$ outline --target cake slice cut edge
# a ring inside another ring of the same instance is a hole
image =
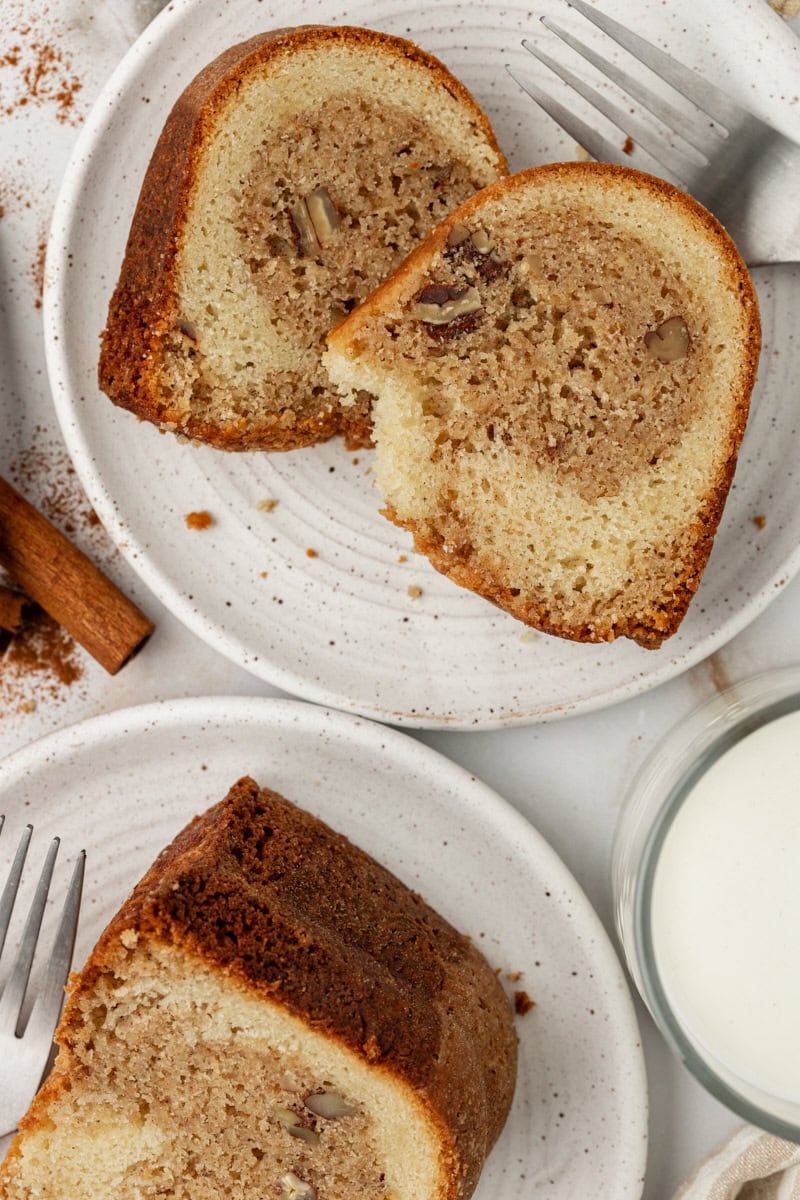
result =
[[[761,344],[756,290],[730,238],[710,214],[686,194],[651,176],[605,164],[565,163],[530,169],[489,186],[449,216],[383,286],[329,335],[325,365],[342,392],[365,387],[375,394],[376,477],[388,517],[413,532],[416,546],[443,573],[539,630],[581,641],[610,641],[623,635],[653,649],[678,630],[708,560],[744,432]]]
[[[368,444],[370,434],[369,398],[361,397],[360,409],[343,412],[319,362],[326,332],[360,301],[453,206],[508,170],[489,122],[464,86],[438,60],[404,39],[356,27],[305,26],[261,34],[224,52],[191,82],[174,106],[156,146],[144,180],[102,340],[98,382],[114,403],[170,432],[224,449],[291,449],[321,441],[344,428],[352,444]]]
[[[508,1001],[490,967],[473,947],[386,870],[315,818],[244,778],[223,802],[190,824],[157,860],[105,931],[82,972],[74,977],[57,1038],[59,1054],[53,1071],[35,1100],[0,1170],[2,1200],[123,1200],[160,1195],[190,1200],[267,1197],[277,1200],[450,1200],[470,1194],[509,1108],[514,1087],[516,1044]]]

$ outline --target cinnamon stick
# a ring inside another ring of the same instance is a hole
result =
[[[0,629],[12,634],[16,634],[20,632],[33,606],[30,598],[20,592],[4,586],[0,585]]]
[[[90,560],[6,481],[0,477],[0,562],[20,587],[75,638],[109,673],[114,674],[138,651],[154,629],[153,624]]]

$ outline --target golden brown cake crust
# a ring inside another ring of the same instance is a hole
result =
[[[714,539],[735,470],[739,446],[744,433],[760,353],[761,333],[757,296],[749,274],[731,239],[713,216],[693,198],[655,177],[610,164],[569,162],[550,164],[522,171],[497,181],[473,196],[441,222],[406,258],[400,268],[372,293],[361,306],[337,325],[328,337],[328,345],[336,354],[358,358],[360,335],[377,316],[390,309],[407,294],[411,282],[436,254],[445,251],[451,229],[480,217],[488,195],[496,202],[537,180],[583,180],[599,191],[635,176],[636,184],[679,210],[682,218],[711,235],[719,252],[732,294],[738,293],[743,319],[749,334],[737,387],[734,415],[727,428],[727,442],[718,475],[690,525],[682,533],[682,555],[661,594],[644,608],[640,618],[610,625],[599,622],[580,626],[559,620],[550,608],[531,605],[513,589],[496,584],[471,563],[471,547],[448,546],[435,531],[421,530],[413,520],[401,519],[389,503],[383,512],[391,521],[412,531],[417,549],[426,555],[435,568],[527,624],[553,635],[584,642],[604,642],[624,635],[646,648],[656,649],[677,630],[696,591],[713,546]]]
[[[509,1003],[493,971],[473,946],[402,883],[344,837],[278,795],[245,778],[236,783],[224,801],[193,820],[161,854],[106,929],[81,974],[74,977],[57,1039],[61,1049],[57,1065],[19,1129],[34,1129],[52,1099],[67,1087],[72,1042],[82,1035],[81,997],[120,961],[120,934],[133,929],[142,938],[179,947],[248,991],[282,1005],[316,1031],[340,1042],[374,1067],[411,1086],[427,1108],[450,1158],[452,1198],[471,1195],[484,1161],[505,1122],[515,1086],[516,1040]]]
[[[607,642],[623,636],[633,640],[646,649],[658,649],[666,638],[676,632],[696,591],[713,546],[714,538],[736,462],[735,449],[728,465],[726,482],[716,488],[698,519],[686,532],[686,540],[691,546],[690,561],[681,565],[658,601],[650,606],[646,620],[618,624],[605,629],[596,624],[579,626],[558,621],[550,608],[543,606],[531,607],[512,589],[487,582],[485,576],[471,565],[469,555],[456,548],[443,546],[442,539],[421,535],[412,522],[399,521],[391,508],[381,510],[387,518],[412,532],[416,549],[427,557],[436,570],[476,593],[523,622],[548,634],[579,642]]]
[[[466,89],[438,60],[405,40],[367,29],[310,25],[266,32],[227,50],[196,76],[175,103],[158,141],[144,179],[102,339],[98,376],[100,388],[119,406],[166,429],[173,424],[187,437],[228,450],[266,449],[287,450],[323,441],[339,431],[340,415],[335,411],[303,419],[286,428],[275,421],[268,438],[256,443],[244,419],[226,428],[170,409],[159,389],[159,374],[151,366],[159,362],[165,340],[172,336],[179,316],[176,305],[177,257],[203,145],[222,106],[244,77],[260,63],[283,54],[300,53],[314,46],[342,42],[395,55],[423,65],[444,88],[471,110],[473,120],[505,171],[506,163],[489,122]],[[353,445],[370,444],[368,424],[347,422],[346,413],[343,421]]]

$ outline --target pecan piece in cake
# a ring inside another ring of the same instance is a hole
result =
[[[300,199],[291,209],[290,220],[298,252],[303,257],[314,257],[319,253],[335,234],[341,223],[340,215],[325,187],[315,188],[309,195]]]
[[[319,1135],[305,1123],[299,1115],[290,1108],[276,1107],[272,1111],[275,1120],[291,1135],[315,1147],[319,1142]]]
[[[675,362],[687,356],[691,343],[688,327],[682,316],[673,316],[662,323],[654,330],[647,331],[644,336],[644,341],[649,355],[665,363]]]
[[[496,253],[488,234],[482,229],[471,231],[465,224],[457,223],[452,227],[448,236],[445,256],[450,262],[469,265],[484,281],[489,282],[506,273],[509,265],[502,261]]]
[[[412,317],[422,322],[429,336],[438,341],[446,340],[473,329],[477,325],[482,307],[480,295],[475,287],[467,288],[436,284],[430,284],[423,288],[409,311]]]
[[[304,1106],[314,1115],[326,1120],[336,1120],[355,1115],[358,1110],[335,1091],[325,1090],[310,1093],[304,1100]]]
[[[286,1171],[279,1178],[276,1191],[277,1200],[317,1200],[317,1194],[315,1188],[309,1183],[292,1171]]]

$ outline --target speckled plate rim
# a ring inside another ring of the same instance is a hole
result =
[[[94,464],[87,433],[76,417],[76,397],[72,392],[64,326],[70,240],[94,146],[102,137],[109,113],[120,104],[134,73],[169,36],[174,27],[203,0],[172,0],[131,47],[100,93],[79,136],[59,189],[49,236],[43,298],[46,361],[59,423],[77,472],[95,510],[123,556],[152,591],[188,629],[233,662],[271,684],[313,702],[410,728],[498,728],[538,723],[602,709],[648,691],[676,677],[718,650],[762,613],[779,592],[800,570],[800,539],[794,542],[772,574],[714,629],[701,635],[683,651],[675,651],[654,669],[643,661],[641,670],[633,671],[621,683],[566,702],[536,700],[529,709],[503,714],[477,709],[428,715],[374,704],[274,664],[239,637],[198,610],[172,577],[152,560],[146,547],[124,523],[114,504],[112,490]],[[743,15],[768,38],[782,25],[765,2],[763,8],[742,4]]]
[[[646,1160],[648,1104],[644,1058],[631,995],[610,938],[575,878],[542,835],[507,801],[460,766],[407,734],[358,717],[298,701],[233,695],[161,701],[98,715],[53,733],[0,760],[0,812],[13,813],[23,784],[27,795],[53,796],[47,780],[54,772],[60,788],[69,790],[71,775],[91,774],[93,792],[139,769],[138,747],[153,760],[153,734],[175,746],[175,761],[183,769],[185,760],[213,762],[215,771],[227,770],[227,754],[239,769],[242,750],[255,737],[263,759],[280,759],[277,749],[282,733],[291,748],[298,737],[310,749],[308,761],[293,760],[302,786],[309,787],[308,807],[317,807],[310,784],[326,759],[333,764],[333,796],[344,769],[333,760],[334,750],[346,750],[354,785],[376,772],[370,799],[370,841],[384,840],[384,830],[393,826],[385,854],[374,845],[367,846],[393,868],[393,853],[404,860],[394,868],[424,894],[443,886],[441,851],[434,849],[435,833],[445,829],[461,875],[468,881],[479,868],[483,879],[520,877],[558,899],[546,909],[551,925],[550,943],[570,944],[589,968],[580,983],[580,1005],[567,1029],[576,1043],[579,1023],[595,1046],[609,1078],[597,1082],[576,1047],[571,1078],[587,1085],[582,1096],[596,1143],[594,1161],[571,1151],[569,1146],[549,1146],[560,1171],[593,1171],[599,1167],[596,1151],[605,1146],[615,1195],[633,1199],[641,1194]],[[529,907],[521,896],[515,911],[492,911],[491,889],[487,886],[478,899],[490,928],[514,931],[515,924],[538,948],[543,920],[534,934],[528,927]],[[112,860],[124,857],[125,810],[117,791],[109,787],[101,803],[107,804],[114,833],[103,844]],[[534,1040],[534,1026],[519,1024],[521,1076],[536,1089],[539,1079],[536,1062],[525,1061],[525,1046]],[[340,820],[328,811],[322,815],[358,842],[355,807]],[[546,1192],[550,1200],[574,1200],[575,1175]],[[33,821],[40,833],[59,833],[29,811],[13,814]],[[193,804],[176,817],[176,831],[202,803],[192,789]],[[156,776],[165,780],[168,802],[176,795],[168,768]],[[531,1172],[543,1150],[528,1139]],[[525,1020],[548,1019],[540,1004]],[[618,1123],[608,1130],[609,1105],[617,1109]],[[514,1193],[525,1195],[524,1164]],[[155,858],[162,845],[136,846]],[[535,1039],[550,1042],[552,1035],[538,1027]],[[402,817],[392,819],[396,801],[403,802]],[[114,914],[100,911],[95,918],[104,923]],[[125,741],[125,753],[114,754],[115,744]],[[520,1130],[515,1128],[514,1154],[518,1153]],[[487,954],[502,955],[502,942]],[[478,845],[475,827],[486,832]],[[82,794],[77,787],[74,803],[77,809]],[[155,813],[157,796],[147,796]],[[158,835],[146,824],[148,840]],[[596,1005],[597,1018],[590,1016],[590,1005]]]

